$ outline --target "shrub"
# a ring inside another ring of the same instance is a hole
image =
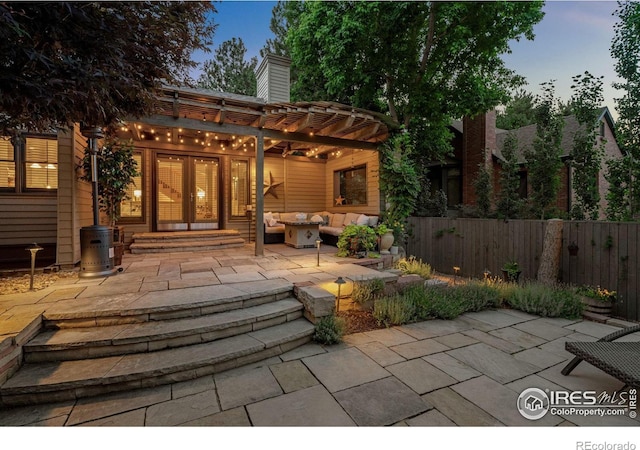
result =
[[[346,226],[340,235],[337,243],[338,251],[337,255],[341,257],[353,256],[361,252],[370,252],[375,248],[377,241],[377,235],[373,228],[366,225],[359,225],[351,224]]]
[[[321,344],[330,345],[336,344],[341,342],[346,328],[345,322],[343,318],[330,315],[321,318],[315,325],[315,331],[312,339]]]
[[[545,317],[552,317],[575,318],[580,317],[584,307],[579,296],[570,290],[557,286],[551,286],[539,283],[530,282],[512,290],[505,301],[512,307],[530,313],[539,315]]]
[[[378,299],[382,296],[385,286],[384,280],[377,278],[369,281],[355,281],[353,284],[353,290],[351,295],[353,302],[361,304]]]
[[[400,270],[405,274],[416,274],[420,276],[425,279],[430,279],[432,274],[432,269],[429,264],[423,263],[421,259],[416,259],[413,255],[408,258],[402,258],[396,262],[395,267]]]
[[[462,297],[462,301],[465,307],[465,312],[469,312],[480,311],[489,308],[495,308],[501,305],[502,301],[501,293],[498,288],[486,284],[482,282],[471,282],[461,285],[456,288],[458,294]]]
[[[396,295],[379,299],[375,301],[373,315],[376,320],[386,326],[399,325],[411,322],[415,320],[415,306],[403,296],[397,293]]]

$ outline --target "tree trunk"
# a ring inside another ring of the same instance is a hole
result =
[[[543,251],[541,257],[540,264],[537,277],[540,282],[547,284],[554,284],[558,282],[560,273],[562,246],[563,220],[558,219],[551,219],[547,221],[544,238]]]

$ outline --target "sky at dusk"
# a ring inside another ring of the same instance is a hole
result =
[[[610,47],[617,18],[611,14],[617,9],[617,1],[547,1],[543,9],[546,17],[534,27],[535,41],[522,40],[511,44],[512,53],[503,56],[507,67],[526,77],[528,84],[525,89],[537,95],[540,91],[540,83],[555,80],[556,96],[566,102],[571,95],[572,76],[588,71],[594,76],[603,76],[605,103],[616,117],[614,99],[622,95],[610,86],[617,79],[614,69],[614,62],[610,55]],[[217,13],[214,19],[218,26],[214,39],[213,50],[224,41],[236,37],[241,37],[247,48],[247,58],[254,56],[260,58],[259,52],[268,38],[272,37],[269,25],[272,9],[276,2],[270,1],[224,1],[215,3]],[[197,60],[210,59],[214,54],[196,54]]]

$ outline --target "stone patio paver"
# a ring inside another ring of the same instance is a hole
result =
[[[504,425],[500,421],[453,390],[448,387],[423,395],[424,399],[435,408],[458,426],[500,426]]]
[[[413,416],[432,408],[429,404],[413,391],[393,377],[383,379],[344,390],[334,394],[335,398],[359,426],[380,426],[391,425],[399,421]]]
[[[415,417],[405,421],[407,425],[412,426],[456,426],[456,424],[441,413],[434,409]]]
[[[473,329],[462,332],[466,335],[490,346],[498,349],[504,352],[509,353],[513,353],[521,351],[525,348],[524,347],[489,334],[485,332],[478,330]]]
[[[359,349],[352,347],[302,359],[302,361],[311,371],[318,380],[332,393],[373,381],[387,377],[391,374],[374,361],[359,350]]]
[[[529,363],[517,360],[509,354],[483,343],[479,343],[466,347],[455,349],[445,353],[464,363],[487,376],[500,383],[506,383],[531,374],[537,372],[539,368]]]
[[[97,397],[90,397],[77,400],[77,402],[66,424],[70,426],[93,421],[135,410],[171,400],[171,386],[167,385],[156,388],[127,392],[120,392]]]
[[[566,361],[566,358],[557,354],[538,348],[531,348],[521,352],[513,354],[513,357],[520,361],[532,364],[542,369],[550,367]]]
[[[262,366],[248,369],[244,367],[213,375],[220,400],[221,410],[226,410],[256,402],[265,399],[281,395],[283,391],[268,367]]]
[[[516,407],[517,399],[519,394],[496,381],[484,375],[479,377],[460,383],[452,387],[452,389],[466,399],[485,411],[505,425],[512,426],[555,426],[563,420],[554,416],[547,415],[541,419],[536,421],[532,421],[525,418],[520,414]]]
[[[526,349],[541,345],[547,342],[547,340],[541,338],[517,329],[512,327],[508,327],[490,331],[488,334],[517,345]]]
[[[499,328],[506,327],[530,320],[530,318],[523,318],[497,310],[485,310],[483,311],[466,313],[466,316],[472,319],[487,323]]]
[[[59,417],[63,418],[65,422],[67,418],[74,408],[75,401],[67,401],[56,403],[27,406],[23,406],[10,409],[0,409],[0,425],[7,427],[15,427],[33,424],[48,420],[52,420]]]
[[[427,339],[394,346],[389,348],[406,359],[412,359],[449,350],[450,348],[434,339]]]
[[[145,426],[146,408],[141,408],[136,410],[118,414],[89,422],[82,423],[77,426],[85,427],[141,427]]]
[[[333,397],[323,386],[318,385],[248,405],[246,408],[253,426],[354,426],[354,422]]]
[[[239,407],[237,408],[231,409],[183,423],[181,426],[186,426],[190,427],[199,426],[217,426],[226,427],[231,426],[250,427],[251,423],[244,407]]]
[[[464,322],[458,319],[454,320],[431,320],[400,326],[397,329],[417,339],[425,339],[432,338],[460,332],[470,329],[470,326]]]
[[[405,358],[401,356],[396,352],[390,349],[386,346],[376,341],[363,344],[357,346],[360,350],[380,365],[384,367],[404,361],[405,361]]]
[[[481,375],[481,373],[445,353],[438,353],[436,354],[423,357],[425,361],[442,371],[459,381],[463,381]]]
[[[271,371],[285,393],[288,393],[307,388],[319,384],[319,382],[301,361],[297,360],[269,366]]]
[[[422,394],[447,386],[457,383],[459,381],[422,359],[415,359],[413,360],[400,363],[387,367],[387,370],[417,393]]]
[[[220,411],[220,408],[215,390],[208,390],[200,393],[153,405],[147,408],[145,423],[146,426],[173,426],[182,424],[186,422],[208,416]]]
[[[403,332],[399,329],[393,328],[389,328],[385,329],[381,329],[372,331],[365,332],[364,334],[372,338],[376,341],[381,343],[389,347],[416,341],[416,339]]]
[[[536,320],[529,321],[514,325],[514,328],[547,340],[557,339],[558,338],[572,333],[572,331],[553,324],[544,320],[538,319]]]
[[[473,344],[479,342],[478,340],[460,333],[454,333],[452,334],[446,335],[434,338],[435,341],[439,342],[452,349],[462,347]]]
[[[567,329],[583,334],[595,337],[599,339],[611,333],[619,330],[620,328],[605,324],[594,322],[584,321],[579,323],[573,324],[566,326]]]
[[[212,375],[207,376],[181,382],[175,383],[171,385],[171,398],[175,399],[195,394],[211,389],[215,389],[215,385],[213,377]]]

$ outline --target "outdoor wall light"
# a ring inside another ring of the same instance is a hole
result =
[[[36,256],[37,252],[43,249],[43,248],[38,245],[38,244],[34,242],[33,244],[26,248],[25,249],[25,250],[30,251],[31,261],[31,269],[30,286],[29,290],[32,291],[33,289],[34,280],[35,264]]]
[[[317,267],[321,266],[320,265],[320,248],[322,241],[323,240],[318,237],[315,241],[317,250]]]
[[[341,287],[342,285],[348,283],[341,277],[339,277],[333,282],[338,285],[338,290],[337,299],[336,310],[338,313],[339,309],[341,293]]]

